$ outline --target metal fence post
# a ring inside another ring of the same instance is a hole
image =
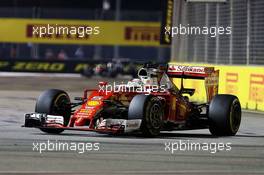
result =
[[[251,15],[250,4],[250,0],[247,0],[247,38],[246,43],[247,41],[246,45],[247,49],[246,50],[246,64],[248,65],[250,64],[249,60],[250,62],[250,35],[251,25],[250,27],[251,23]]]
[[[180,61],[179,56],[179,51],[180,51],[179,47],[181,42],[180,43],[180,39],[179,35],[175,35],[177,36],[172,37],[171,48],[171,60],[176,61]],[[173,15],[173,21],[172,26],[179,26],[180,22],[181,6],[181,0],[175,0],[174,3],[174,5],[173,9],[175,9]]]
[[[230,41],[229,39],[230,44],[229,53],[229,64],[233,64],[233,31],[230,36]],[[230,0],[230,26],[232,29],[232,31],[234,26],[233,23],[234,25],[233,18],[233,0]]]
[[[116,0],[116,4],[115,15],[115,21],[119,21],[120,19],[121,4],[121,1],[120,0]],[[120,46],[116,45],[114,47],[114,58],[119,58],[119,47]]]
[[[216,44],[215,59],[215,63],[218,64],[219,62],[219,34],[216,34]],[[216,7],[216,26],[218,29],[219,25],[219,4],[217,4]]]
[[[204,54],[204,62],[207,63],[208,63],[208,38],[209,40],[208,35],[204,35],[205,39],[205,43],[204,45],[205,49]],[[209,24],[209,6],[207,3],[205,6],[205,26],[208,26]]]

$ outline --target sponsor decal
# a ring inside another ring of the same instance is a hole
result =
[[[94,98],[93,96],[91,100],[100,100],[104,97],[102,96],[94,96]]]
[[[141,121],[143,120],[139,119],[135,119],[133,120],[125,120],[124,124],[125,126],[125,132],[130,132],[136,130],[138,130],[139,129],[141,125]]]
[[[159,41],[160,33],[159,34],[160,30],[159,27],[140,27],[142,26],[137,27],[129,26],[130,27],[125,27],[125,40],[130,41]]]
[[[50,72],[48,71],[55,72],[60,72],[64,70],[65,64],[63,63],[55,63],[33,62],[20,62],[18,61],[17,63],[16,61],[12,67],[12,70],[17,71],[45,71]]]
[[[196,73],[200,73],[205,74],[205,67],[192,66],[188,66],[174,65],[169,65],[168,72],[173,72],[177,73],[181,72]]]
[[[237,94],[238,92],[238,83],[239,77],[238,73],[233,73],[227,72],[226,75],[226,85],[225,90],[227,94]]]
[[[92,101],[88,101],[87,104],[89,106],[97,106],[101,104],[101,102],[100,101],[90,100]]]
[[[257,102],[264,102],[264,74],[250,74],[250,78],[249,95],[249,100]]]
[[[217,71],[213,73],[209,76],[205,78],[205,87],[207,96],[207,100],[208,102],[212,100],[215,95],[218,94],[218,90],[219,78],[219,70],[217,70]]]
[[[160,30],[160,22],[146,22],[112,21],[82,20],[65,20],[43,19],[18,19],[0,18],[0,22],[4,24],[0,29],[0,41],[3,42],[28,43],[36,43],[59,44],[76,44],[99,45],[111,45],[134,46],[148,46],[155,47],[159,46]]]

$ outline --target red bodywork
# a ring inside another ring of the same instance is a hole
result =
[[[87,102],[83,104],[80,108],[75,111],[71,118],[68,127],[74,127],[79,130],[96,131],[102,132],[109,131],[106,129],[95,129],[94,121],[94,117],[98,111],[103,110],[105,103],[102,101],[107,100],[115,100],[120,101],[125,104],[129,105],[129,103],[135,95],[140,94],[136,92],[117,92],[119,93],[113,92],[100,91],[93,89],[89,90],[85,90],[84,94],[83,99],[87,99]],[[177,95],[172,95],[169,91],[161,93],[151,93],[151,95],[158,96],[163,98],[165,103],[166,103],[165,108],[165,114],[163,120],[166,120],[176,122],[181,122],[185,120],[188,115],[189,109],[191,109],[188,103],[183,99],[177,97]],[[118,127],[116,128],[111,128],[110,132],[117,132],[123,129]],[[85,124],[89,128],[78,128],[80,126],[84,126]],[[89,105],[90,102],[97,103],[96,105]],[[176,110],[175,106],[178,106],[177,110]],[[97,98],[96,100],[92,98]]]
[[[110,128],[96,128],[95,124],[98,117],[95,120],[95,116],[107,105],[104,100],[118,101],[122,103],[123,105],[128,107],[130,102],[134,96],[141,93],[135,92],[114,92],[104,91],[96,89],[85,90],[82,98],[84,103],[76,110],[75,110],[70,119],[68,126],[64,126],[57,124],[48,124],[44,127],[50,127],[61,128],[71,130],[83,130],[87,131],[108,132],[115,133],[119,132],[123,132],[124,130],[121,125],[114,126]],[[152,92],[151,95],[160,97],[159,98],[163,101],[165,114],[163,118],[163,122],[170,122],[176,124],[184,124],[194,109],[193,106],[186,97],[179,93],[168,90],[164,92]],[[218,72],[212,68],[202,67],[178,66],[172,65],[168,67],[166,74],[171,78],[183,78],[202,79],[206,79],[205,84],[207,95],[208,103],[212,98],[213,96],[217,94],[218,90]],[[107,83],[101,82],[101,85],[107,85]],[[110,117],[115,118],[115,115]]]

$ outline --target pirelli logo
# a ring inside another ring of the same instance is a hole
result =
[[[231,94],[237,94],[239,89],[238,83],[239,77],[238,73],[234,73],[228,72],[226,74],[226,93]]]
[[[251,101],[260,102],[264,102],[264,74],[251,74],[250,77],[250,89],[249,98]]]
[[[238,73],[226,73],[226,82],[230,82],[237,83],[238,81]]]
[[[141,27],[131,26],[129,27],[125,27],[125,37],[124,35],[125,40],[130,41],[148,41],[152,42],[155,41],[159,41],[160,37],[160,28],[158,27]]]

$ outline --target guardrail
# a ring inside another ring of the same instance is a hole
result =
[[[110,60],[105,60],[99,61],[91,60],[87,61],[73,60],[45,60],[19,59],[1,59],[0,62],[0,72],[28,72],[49,73],[81,73],[87,68],[93,68],[100,64],[104,64],[105,65],[110,62],[114,62],[112,61],[116,59]],[[126,60],[124,62],[124,58],[119,60],[122,62],[123,69],[126,69],[132,63],[137,68],[143,64],[144,62],[140,61]]]

